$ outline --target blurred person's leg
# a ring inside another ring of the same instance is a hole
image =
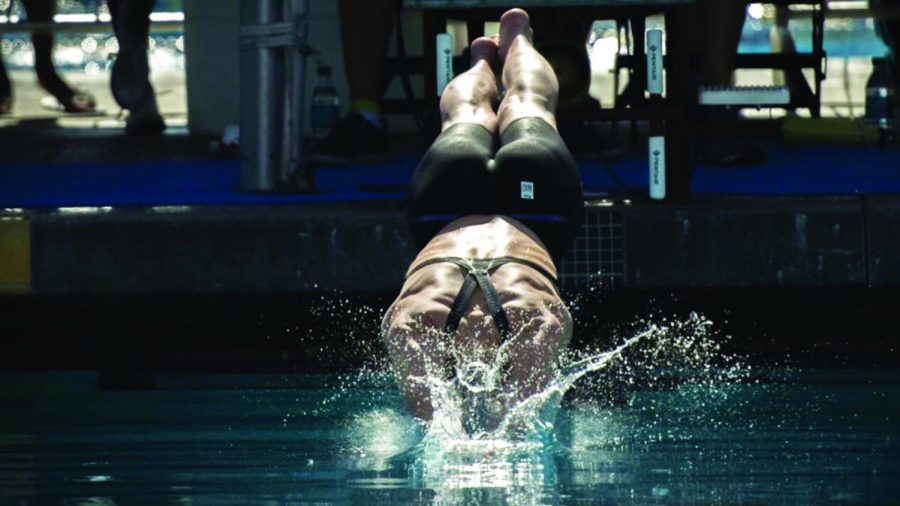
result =
[[[895,137],[895,142],[900,142],[900,104],[900,56],[900,21],[900,0],[870,0],[870,6],[877,9],[892,10],[885,14],[876,14],[876,26],[877,32],[889,49],[888,58],[889,70],[893,85]]]
[[[735,58],[741,35],[746,13],[746,0],[697,0],[699,38],[697,42],[703,56],[703,63],[701,77],[701,84],[709,86],[732,86]]]
[[[549,62],[558,80],[558,110],[562,112],[576,111],[580,112],[599,108],[599,102],[590,96],[591,74],[591,66],[586,44],[594,20],[584,16],[573,15],[571,10],[563,9],[544,10],[530,18],[534,29],[534,45],[543,57]],[[582,121],[562,121],[556,126],[569,149],[577,153],[595,152],[600,148],[600,142],[590,126]]]
[[[558,78],[559,84],[559,109],[564,110],[570,109],[578,110],[595,101],[589,94],[591,76],[590,63],[586,43],[594,20],[569,14],[564,8],[547,15],[536,16],[531,20],[535,33],[535,45],[542,55],[549,62]]]
[[[876,20],[876,32],[888,47],[892,61],[893,68],[897,68],[900,63],[900,56],[897,44],[900,43],[900,0],[870,0],[870,6],[876,10],[875,18]],[[879,14],[878,10],[889,11]]]
[[[696,8],[699,28],[695,34],[694,47],[703,59],[698,83],[703,86],[732,86],[734,82],[735,59],[746,15],[747,0],[697,0]],[[765,162],[768,158],[765,151],[758,143],[737,139],[735,140],[707,141],[703,144],[704,161],[719,166],[734,166],[757,165]],[[729,121],[738,120],[738,108],[728,109],[718,107],[701,109],[702,114],[708,118]]]
[[[2,59],[2,55],[0,55],[0,115],[8,114],[11,112],[12,104],[12,87],[5,68],[5,64]]]
[[[797,52],[795,42],[789,30],[789,17],[790,11],[787,5],[775,5],[776,12],[774,25],[770,31],[770,45],[774,53],[794,54]],[[782,70],[783,78],[776,74],[775,84],[781,84],[787,86],[792,97],[801,97],[808,100],[814,100],[800,66],[796,65]]]
[[[55,38],[53,33],[49,32],[39,33],[33,32],[31,36],[34,49],[34,64],[38,80],[42,87],[55,97],[66,112],[88,112],[94,110],[96,103],[94,98],[84,92],[77,92],[67,85],[55,70],[52,59]],[[52,22],[56,11],[56,0],[25,0],[22,2],[30,22]]]
[[[123,108],[129,110],[129,115],[126,121],[126,133],[133,135],[155,135],[165,130],[165,123],[159,113],[154,92],[149,80],[148,43],[150,24],[150,14],[153,9],[155,0],[107,0],[119,48],[118,54],[114,63],[111,78],[111,89],[116,102]]]
[[[348,161],[386,153],[389,148],[387,133],[382,122],[380,106],[385,58],[394,28],[396,12],[399,7],[399,0],[339,0],[338,4],[341,33],[343,59],[350,97],[348,115],[339,122],[334,129],[315,149],[318,159],[332,161]]]

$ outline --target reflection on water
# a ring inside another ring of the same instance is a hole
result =
[[[589,396],[563,402],[552,435],[544,441],[435,440],[422,425],[405,415],[390,379],[360,378],[340,396],[322,385],[346,385],[350,376],[284,376],[275,381],[249,376],[159,376],[156,391],[98,392],[95,375],[87,373],[0,373],[0,504],[172,504],[344,504],[351,503],[418,504],[524,503],[529,504],[646,504],[650,503],[759,504],[886,503],[900,494],[898,409],[900,389],[894,370],[755,370],[738,381],[714,384],[691,380],[695,373],[671,373],[675,381],[648,386],[639,382],[607,399]],[[607,370],[608,381],[622,381]]]
[[[345,423],[344,444],[342,451],[347,457],[352,468],[366,471],[381,472],[390,469],[390,460],[413,448],[422,439],[422,424],[410,416],[389,408],[377,408],[350,415]]]
[[[509,431],[504,423],[496,431],[469,435],[460,425],[447,422],[464,417],[465,405],[441,406],[438,412],[460,412],[427,426],[403,414],[399,407],[362,407],[353,399],[354,389],[343,388],[339,396],[326,399],[330,412],[361,409],[348,419],[342,443],[353,470],[367,475],[348,482],[354,487],[393,491],[389,500],[403,502],[413,494],[419,500],[444,504],[498,503],[555,504],[578,501],[620,503],[674,502],[679,503],[808,503],[889,497],[899,486],[883,477],[900,475],[889,463],[897,452],[896,407],[871,404],[876,399],[898,398],[898,385],[854,377],[785,369],[753,371],[738,358],[721,354],[722,338],[711,331],[712,323],[694,314],[683,320],[656,319],[619,347],[609,352],[575,354],[547,390],[513,407],[514,417],[541,420],[542,424],[522,424],[531,432]],[[592,379],[576,401],[565,403],[555,416],[562,395],[586,374]],[[868,429],[855,426],[854,421],[872,417]],[[459,385],[451,380],[435,385],[449,390]],[[359,385],[371,381],[356,377],[343,385]],[[845,379],[853,377],[850,395],[846,390]],[[440,402],[455,400],[448,394]]]
[[[377,474],[378,478],[357,478],[349,480],[351,485],[378,488],[402,487],[434,492],[433,502],[444,504],[488,503],[506,501],[521,504],[539,503],[555,494],[557,479],[552,441],[538,442],[474,439],[447,439],[443,433],[427,432],[426,425],[396,410],[380,408],[350,416],[346,426],[342,453],[347,456],[350,469]]]
[[[710,393],[706,385],[680,386],[668,391],[634,391],[626,405],[609,407],[583,401],[562,408],[553,437],[545,443],[463,439],[451,441],[426,438],[408,451],[399,449],[412,441],[392,446],[399,451],[382,461],[375,474],[390,480],[397,490],[429,491],[428,500],[443,504],[495,503],[554,504],[579,501],[636,504],[660,502],[719,504],[748,503],[780,504],[846,501],[878,502],[900,493],[893,461],[899,452],[896,405],[883,402],[900,400],[900,390],[895,383],[878,383],[893,372],[885,371],[807,372],[778,370],[759,372],[745,383],[726,385],[712,395],[719,401],[705,403],[702,398]],[[370,429],[389,437],[420,430],[418,423],[395,412],[396,420],[404,419],[407,427],[401,430],[386,424],[386,434],[375,424]],[[369,432],[365,441],[387,441]],[[403,493],[391,496],[399,501]]]
[[[557,474],[555,462],[549,446],[521,443],[506,443],[499,441],[472,440],[442,447],[425,444],[410,468],[410,484],[415,487],[435,491],[435,503],[453,504],[490,503],[537,504],[557,501]]]

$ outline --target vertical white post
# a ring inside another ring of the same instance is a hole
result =
[[[437,91],[437,96],[441,96],[445,87],[454,78],[453,69],[453,43],[451,34],[447,33],[441,33],[436,36],[436,53]]]
[[[647,90],[652,97],[659,98],[663,91],[663,31],[658,29],[651,29],[646,32],[647,84]],[[649,192],[651,199],[658,200],[665,199],[666,193],[665,137],[652,130],[650,132],[658,135],[651,135],[648,142],[649,166]]]
[[[646,53],[647,63],[647,90],[652,95],[661,95],[663,91],[663,31],[659,29],[651,29],[646,32],[646,41],[647,49]]]
[[[661,200],[665,198],[666,194],[665,145],[665,138],[662,136],[653,136],[649,138],[649,189],[650,197],[655,200]]]

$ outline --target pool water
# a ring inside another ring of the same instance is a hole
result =
[[[671,504],[867,504],[900,502],[900,374],[892,369],[774,369],[752,371],[739,381],[715,384],[682,381],[622,387],[615,395],[580,395],[564,402],[551,433],[530,441],[443,439],[405,415],[389,375],[368,373],[336,375],[258,375],[160,374],[152,391],[98,391],[95,372],[0,372],[0,504],[388,504]],[[604,383],[603,372],[590,379],[595,385]]]

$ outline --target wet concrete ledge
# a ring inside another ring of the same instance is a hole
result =
[[[388,205],[331,205],[266,207],[181,207],[10,213],[6,216],[30,223],[30,291],[35,294],[210,293],[315,292],[325,290],[372,293],[396,291],[415,252],[400,207]],[[803,287],[888,286],[900,284],[900,196],[869,197],[763,198],[704,198],[683,204],[624,202],[593,202],[580,238],[561,269],[564,283],[572,287],[594,282],[611,289],[655,289],[695,287]]]

